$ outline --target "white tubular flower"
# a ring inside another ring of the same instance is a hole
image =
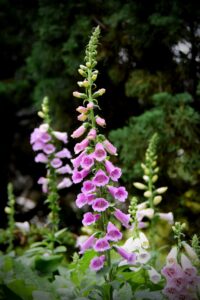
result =
[[[186,253],[193,262],[198,263],[199,263],[199,259],[196,253],[192,247],[187,243],[184,241],[183,240],[182,244],[184,248]]]
[[[173,213],[171,212],[167,213],[157,213],[158,217],[159,216],[161,220],[165,220],[166,221],[170,224],[173,224],[174,222]]]
[[[150,281],[154,283],[154,284],[158,284],[156,283],[160,282],[161,278],[161,276],[152,266],[150,270],[148,270],[148,273]]]
[[[175,245],[170,251],[167,256],[166,259],[167,264],[172,264],[177,263],[177,255],[178,253],[177,248]]]

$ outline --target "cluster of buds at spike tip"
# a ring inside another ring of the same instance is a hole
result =
[[[183,253],[178,247],[174,246],[170,251],[166,259],[166,265],[162,268],[161,273],[166,278],[166,283],[164,288],[162,292],[167,298],[171,300],[180,299],[198,299],[198,291],[200,283],[200,277],[198,274],[198,269],[194,266],[192,261],[187,253]]]
[[[130,215],[122,212],[117,205],[126,200],[128,196],[126,189],[122,186],[118,186],[118,181],[122,174],[121,169],[113,164],[110,160],[110,155],[117,155],[117,148],[107,140],[104,135],[99,133],[100,127],[103,127],[107,124],[103,118],[95,114],[95,110],[99,108],[97,98],[105,93],[105,89],[101,89],[96,92],[94,90],[94,85],[98,72],[94,68],[96,65],[96,49],[100,31],[98,26],[94,31],[86,50],[85,65],[80,65],[79,73],[85,78],[82,82],[78,82],[79,87],[85,88],[83,106],[80,106],[76,109],[80,114],[77,119],[83,124],[71,134],[72,138],[84,138],[75,145],[74,149],[76,157],[71,160],[74,167],[72,177],[73,183],[82,183],[81,193],[78,194],[75,202],[77,207],[81,208],[86,205],[91,211],[84,213],[82,222],[84,226],[93,226],[94,232],[84,243],[80,245],[81,250],[80,253],[84,253],[87,249],[92,248],[97,252],[97,256],[92,259],[90,265],[91,269],[97,271],[103,268],[105,261],[109,262],[110,249],[122,238],[122,234],[117,226],[113,222],[109,221],[110,217],[114,220],[121,223],[124,227],[129,228]],[[74,96],[80,95],[76,93]],[[120,255],[119,251],[115,248]]]
[[[163,194],[167,191],[167,187],[162,187],[156,188],[155,183],[157,182],[158,178],[159,167],[157,165],[157,157],[156,153],[157,143],[158,138],[157,134],[154,134],[150,140],[145,156],[145,163],[142,163],[141,166],[143,170],[144,173],[143,178],[144,182],[143,183],[139,182],[134,182],[133,184],[137,189],[145,191],[142,193],[147,200],[146,202],[145,200],[145,207],[143,211],[150,220],[154,217],[152,216],[158,216],[160,219],[168,221],[169,224],[173,224],[173,215],[171,212],[167,213],[157,213],[156,211],[156,207],[162,200],[162,194]],[[141,212],[137,212],[140,214],[141,216]]]

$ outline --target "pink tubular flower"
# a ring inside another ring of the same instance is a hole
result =
[[[62,166],[62,162],[59,158],[56,158],[52,159],[52,161],[50,163],[52,167],[56,169],[57,168],[61,167]]]
[[[72,181],[68,178],[64,178],[57,186],[58,189],[62,189],[68,187],[70,187],[72,185]]]
[[[49,135],[47,132],[43,132],[42,134],[41,132],[40,140],[41,142],[46,143],[50,141],[51,139],[50,133]]]
[[[87,196],[82,193],[81,193],[77,195],[77,198],[75,202],[76,202],[76,206],[79,208],[81,208],[88,203],[88,201]]]
[[[116,219],[120,221],[124,227],[128,228],[131,226],[129,225],[130,219],[130,214],[126,214],[121,211],[122,210],[116,209],[115,210],[114,215],[116,218]]]
[[[88,226],[94,223],[99,219],[100,215],[98,214],[95,215],[89,212],[87,213],[85,213],[83,218],[82,222],[84,226]]]
[[[87,198],[87,201],[88,205],[92,205],[94,201],[95,197],[95,194],[88,194],[84,196],[88,197]]]
[[[94,184],[97,186],[106,186],[104,185],[108,184],[109,180],[109,178],[105,173],[103,170],[98,170],[93,179]]]
[[[80,164],[83,169],[85,168],[86,169],[90,169],[94,164],[94,159],[92,154],[88,155],[84,155],[81,160],[81,163]]]
[[[93,258],[90,263],[90,266],[91,270],[96,271],[98,271],[103,268],[105,260],[105,255],[101,255],[101,256]]]
[[[101,143],[97,143],[95,147],[94,156],[95,159],[100,162],[101,161],[103,161],[106,157],[107,155],[105,150],[102,144]]]
[[[67,133],[57,131],[53,131],[53,134],[56,138],[57,139],[61,141],[66,144],[67,142]]]
[[[78,138],[84,134],[86,130],[86,127],[83,125],[82,125],[74,131],[71,136],[73,138]]]
[[[78,168],[80,165],[82,158],[86,155],[85,151],[81,152],[76,158],[72,159],[71,158],[71,163],[72,163],[74,168]]]
[[[122,257],[130,264],[134,264],[136,261],[137,256],[136,255],[135,253],[130,253],[125,250],[121,247],[117,246],[113,246],[115,247],[117,251],[120,255]]]
[[[76,169],[73,170],[72,179],[73,183],[77,184],[78,183],[82,181],[83,180],[83,176],[81,171],[79,171]]]
[[[93,210],[99,212],[105,211],[109,206],[108,200],[107,202],[104,198],[97,198],[93,201],[92,206]]]
[[[105,119],[102,118],[98,116],[96,118],[96,122],[99,126],[103,127],[107,126],[106,125]]]
[[[75,154],[77,154],[82,151],[85,150],[85,149],[88,145],[89,144],[89,140],[86,138],[81,142],[76,144],[74,148]]]
[[[110,247],[109,243],[105,237],[103,238],[101,238],[97,240],[94,246],[94,250],[98,252],[103,252],[109,249],[110,249]]]
[[[59,174],[67,174],[65,173],[71,174],[72,172],[72,171],[71,167],[67,164],[66,165],[57,169],[56,172]]]
[[[121,202],[125,202],[125,200],[126,200],[128,196],[128,192],[126,191],[125,187],[117,187],[116,189],[115,187],[114,198]]]
[[[78,253],[82,254],[88,249],[92,248],[95,241],[95,239],[94,235],[91,235],[87,240],[80,245],[80,252]]]
[[[42,153],[38,153],[36,157],[35,158],[35,162],[46,163],[48,162],[48,159],[46,155]]]
[[[106,160],[105,163],[106,170],[113,181],[118,181],[118,180],[121,176],[122,173],[120,168],[114,166],[110,161]]]
[[[44,177],[40,177],[38,181],[39,182],[37,183],[42,185],[42,191],[43,193],[47,193],[48,191],[48,182],[49,180],[48,179]]]
[[[55,152],[55,146],[52,144],[45,144],[43,148],[43,151],[47,154],[53,154],[51,153]]]
[[[96,187],[91,180],[88,180],[83,183],[83,187],[82,187],[81,191],[86,194],[89,193],[94,192],[96,189]]]
[[[106,238],[109,240],[114,241],[118,241],[122,239],[122,234],[118,228],[113,224],[110,222],[109,222],[107,227],[107,231]]]
[[[44,143],[40,141],[36,141],[32,146],[32,148],[34,151],[43,150],[43,149],[45,145]]]
[[[117,155],[117,148],[111,143],[110,143],[107,139],[103,141],[103,144],[107,152],[111,154],[112,155]]]
[[[95,139],[97,134],[96,129],[92,128],[89,132],[87,136],[88,139],[90,140],[94,140]]]
[[[172,264],[168,266],[165,266],[161,271],[162,275],[167,279],[173,278],[175,277],[179,277],[180,275],[183,276],[183,272],[181,266],[179,264],[175,263]]]
[[[63,148],[63,149],[55,154],[56,157],[59,158],[69,158],[70,159],[71,158],[71,154],[69,150],[67,148]]]

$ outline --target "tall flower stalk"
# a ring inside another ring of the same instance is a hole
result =
[[[118,181],[122,174],[121,169],[115,166],[110,159],[111,155],[117,156],[117,149],[108,141],[104,135],[100,133],[100,129],[106,126],[105,120],[96,113],[99,107],[97,98],[106,93],[104,88],[97,90],[95,82],[99,73],[95,68],[97,61],[96,62],[97,47],[100,31],[99,27],[96,27],[86,48],[85,65],[81,65],[78,71],[84,80],[78,82],[78,87],[83,88],[83,92],[75,91],[73,94],[75,98],[83,99],[83,106],[80,106],[76,109],[79,113],[78,120],[82,122],[81,126],[72,133],[72,138],[77,139],[85,137],[75,145],[74,149],[76,157],[71,160],[74,167],[72,179],[75,184],[82,183],[81,192],[77,195],[76,202],[77,207],[81,208],[87,205],[90,211],[84,214],[82,222],[84,226],[93,226],[94,230],[92,235],[82,244],[80,253],[84,253],[88,249],[93,248],[97,254],[90,262],[90,268],[95,271],[102,269],[104,265],[111,266],[111,257],[110,252],[113,247],[122,257],[132,263],[134,259],[134,255],[126,252],[115,244],[122,239],[122,234],[120,230],[114,223],[117,221],[127,228],[129,227],[130,215],[124,213],[117,207],[121,202],[125,202],[128,196],[126,189],[122,186],[118,186]],[[107,280],[111,279],[109,274]]]
[[[136,188],[140,190],[144,190],[144,196],[147,200],[142,203],[138,204],[137,221],[141,227],[139,228],[145,227],[147,224],[142,223],[142,219],[145,217],[149,218],[150,222],[149,227],[149,231],[151,242],[152,250],[156,250],[155,236],[156,238],[156,224],[158,219],[166,220],[169,224],[173,224],[173,216],[172,212],[166,213],[162,213],[158,212],[157,206],[162,200],[162,195],[167,191],[167,187],[161,187],[157,188],[156,185],[158,178],[159,167],[157,165],[157,153],[156,155],[157,147],[158,137],[156,133],[155,133],[150,140],[145,156],[145,163],[142,163],[141,166],[144,172],[143,179],[145,183],[137,182],[132,183]]]
[[[13,246],[15,235],[14,237],[15,221],[15,199],[13,191],[13,187],[12,183],[9,183],[7,187],[8,195],[8,204],[5,208],[5,212],[7,213],[8,217],[8,226],[7,230],[8,234],[8,248],[7,250],[8,252],[13,250]]]
[[[69,164],[66,164],[66,160],[68,160],[71,158],[71,154],[69,150],[65,147],[63,148],[60,143],[66,144],[68,141],[67,133],[64,132],[54,131],[51,124],[51,120],[49,112],[49,106],[48,99],[49,98],[45,97],[42,104],[42,109],[37,113],[43,119],[43,123],[39,127],[34,129],[33,133],[31,135],[31,140],[30,140],[33,150],[38,153],[35,158],[35,162],[44,164],[46,168],[47,172],[45,177],[39,177],[38,183],[42,185],[42,190],[47,196],[46,202],[48,205],[50,212],[49,217],[49,221],[51,229],[50,241],[53,249],[56,238],[54,234],[58,231],[59,223],[59,213],[60,209],[59,202],[59,195],[58,190],[71,186],[72,182],[68,175],[72,173],[72,170]]]

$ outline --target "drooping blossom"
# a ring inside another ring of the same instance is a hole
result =
[[[101,256],[96,257],[91,260],[90,264],[90,268],[95,271],[98,271],[103,268],[105,260],[105,255],[101,255]]]

